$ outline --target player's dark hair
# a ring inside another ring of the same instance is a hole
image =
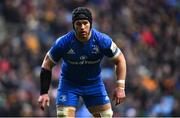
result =
[[[74,27],[74,22],[77,20],[88,20],[90,23],[90,27],[92,27],[92,15],[90,10],[85,7],[77,7],[79,8],[75,8],[72,13],[72,19],[73,29]]]

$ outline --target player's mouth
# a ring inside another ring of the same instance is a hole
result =
[[[84,31],[80,32],[81,35],[85,36],[87,33]]]

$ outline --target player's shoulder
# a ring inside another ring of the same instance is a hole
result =
[[[95,29],[92,29],[93,34],[97,40],[102,41],[108,40],[112,40],[110,36],[109,35],[99,31]]]
[[[92,29],[93,34],[95,39],[100,43],[98,44],[105,45],[106,43],[110,43],[112,40],[110,36],[106,34],[95,29]]]
[[[64,45],[71,41],[72,39],[73,41],[73,31],[71,31],[63,35],[58,38],[57,39],[55,43],[59,45],[63,45],[62,44]]]

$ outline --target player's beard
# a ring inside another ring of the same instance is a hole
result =
[[[86,36],[82,36],[84,35],[80,33],[82,32],[77,32],[77,30],[75,30],[76,36],[78,40],[83,41],[88,41],[90,37],[91,33],[91,29],[88,29],[90,30],[86,33],[85,31],[86,35],[85,33]]]

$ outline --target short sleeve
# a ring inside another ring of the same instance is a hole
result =
[[[60,38],[56,40],[56,41],[53,45],[48,52],[48,55],[50,58],[55,64],[58,63],[58,62],[61,58],[63,56],[64,48],[63,50],[64,45],[62,37],[60,37]]]
[[[103,44],[102,42],[103,46],[103,49],[104,55],[108,57],[113,58],[117,57],[121,52],[121,51],[117,46],[112,40],[109,36],[105,35],[103,37]]]

